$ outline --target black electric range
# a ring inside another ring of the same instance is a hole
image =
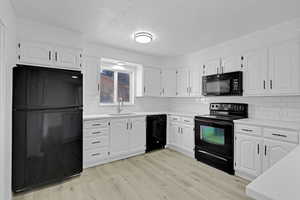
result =
[[[209,165],[224,171],[230,174],[234,174],[233,159],[234,161],[234,125],[233,121],[239,119],[248,118],[248,104],[230,103],[210,103],[210,115],[195,116],[195,157],[196,159]]]

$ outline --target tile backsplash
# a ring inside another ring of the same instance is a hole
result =
[[[216,102],[246,103],[249,104],[249,118],[258,119],[276,120],[289,121],[300,121],[300,97],[295,97],[213,97],[191,98],[173,98],[169,99],[169,112],[195,112],[201,114],[205,114],[209,112],[209,103]]]

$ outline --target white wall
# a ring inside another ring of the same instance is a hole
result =
[[[13,8],[10,0],[0,0],[0,21],[4,24],[6,33],[5,34],[5,44],[6,48],[5,57],[5,68],[0,70],[0,114],[1,112],[0,121],[0,199],[7,200],[11,199],[11,135],[11,115],[12,83],[12,66],[14,66],[16,62],[16,27],[15,16]]]
[[[158,67],[162,67],[162,58],[158,57],[141,54],[127,50],[119,49],[101,44],[88,44],[85,48],[84,57],[91,59],[96,59],[100,61],[102,57],[103,58],[109,58],[113,59],[126,61],[132,63],[141,64],[144,66]],[[84,82],[84,86],[85,90],[91,90],[92,87],[94,91],[90,91],[90,95],[84,95],[84,114],[104,114],[109,113],[116,112],[116,106],[99,106],[99,98],[96,85],[98,84],[98,75],[100,71],[99,65],[93,65],[85,64],[84,67],[84,79],[89,79],[89,77],[95,81]],[[140,112],[147,111],[152,112],[167,111],[168,109],[167,99],[159,98],[153,98],[146,97],[142,98],[135,98],[135,105],[131,106],[125,106],[125,110],[129,112]],[[89,74],[85,74],[87,70]]]
[[[234,40],[228,41],[218,45],[182,56],[167,58],[164,61],[164,65],[168,67],[180,68],[183,67],[200,67],[204,64],[206,60],[223,56],[238,55],[242,56],[246,52],[270,45],[282,41],[295,38],[300,39],[300,19],[295,19],[295,20],[274,26],[264,30],[258,31]],[[241,102],[249,104],[249,114],[251,118],[262,119],[269,119],[289,121],[300,121],[300,97],[221,97],[214,98],[174,98],[170,99],[170,111],[193,112],[197,112],[202,114],[208,112],[208,105],[212,102]]]

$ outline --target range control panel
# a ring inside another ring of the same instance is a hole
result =
[[[247,116],[246,117],[248,116],[248,104],[234,103],[211,103],[210,106],[210,114],[217,115],[217,114],[226,115]]]

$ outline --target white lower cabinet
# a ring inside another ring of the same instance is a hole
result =
[[[292,144],[292,143],[278,141],[265,139],[264,142],[264,148],[263,171],[267,170],[268,169],[275,164],[284,157],[297,146],[296,144]]]
[[[257,176],[261,173],[261,154],[260,152],[262,148],[262,142],[260,138],[249,136],[237,134],[236,137],[236,144],[235,142],[236,148],[236,153],[235,157],[236,161],[236,165],[235,168],[248,174],[248,175]]]
[[[126,158],[135,155],[140,154],[145,152],[146,146],[146,120],[145,116],[141,117],[137,117],[110,119],[103,119],[85,120],[83,127],[84,127],[83,134],[83,168],[93,167],[94,166],[105,163],[115,160]]]
[[[194,154],[194,123],[193,118],[188,118],[177,116],[169,116],[169,121],[168,136],[169,140],[168,141],[168,145],[171,149],[172,148],[189,156],[193,156]]]
[[[267,170],[283,158],[299,144],[298,133],[297,131],[290,130],[288,131],[276,128],[269,128],[239,124],[235,125],[235,167],[236,175],[241,176],[247,179],[252,180]],[[274,132],[269,132],[272,130]]]
[[[146,121],[145,117],[138,117],[136,118],[115,119],[111,120],[111,126],[110,124],[111,129],[110,131],[111,139],[110,144],[111,142],[110,149],[110,159],[114,160],[124,158],[133,155],[145,152],[146,144]]]

